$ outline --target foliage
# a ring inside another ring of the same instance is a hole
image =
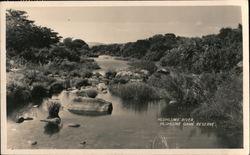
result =
[[[7,10],[6,15],[6,39],[7,51],[7,55],[11,56],[20,54],[21,53],[25,50],[27,50],[31,48],[42,48],[49,47],[53,44],[59,42],[60,38],[58,35],[58,33],[54,32],[50,28],[38,26],[34,24],[34,21],[29,20],[27,15],[25,11],[13,10],[9,9],[11,10]],[[9,53],[8,51],[12,49],[13,53]]]
[[[84,92],[86,92],[87,96],[91,98],[95,98],[98,94],[98,92],[96,90],[92,89],[88,89]]]
[[[105,74],[105,76],[107,79],[111,79],[115,78],[115,77],[117,73],[117,72],[112,70],[108,70]]]
[[[229,76],[226,81],[222,82],[223,83],[218,86],[218,89],[214,92],[214,96],[205,101],[204,103],[192,112],[193,117],[201,119],[206,119],[215,120],[219,118],[223,118],[228,122],[236,122],[240,123],[239,120],[243,121],[242,120],[243,115],[242,114],[243,111],[242,106],[243,97],[242,82],[242,75],[240,76],[233,75]]]
[[[87,79],[80,79],[76,81],[75,86],[78,90],[79,89],[83,86],[89,86],[90,85]]]
[[[49,114],[48,119],[59,117],[59,112],[61,107],[61,103],[60,105],[59,101],[55,100],[49,100],[51,101],[47,102],[47,105]]]
[[[141,70],[143,69],[148,71],[152,74],[153,73],[157,70],[157,67],[154,62],[148,61],[134,61],[129,64],[133,67],[131,68],[133,68],[137,70]]]
[[[128,100],[141,100],[139,101],[148,100],[156,99],[158,98],[157,94],[154,89],[150,86],[144,83],[136,82],[132,82],[134,83],[121,84],[111,85],[109,89],[111,93],[120,97],[123,99]]]
[[[33,100],[36,99],[34,100],[38,99],[41,99],[45,97],[48,97],[49,96],[47,88],[43,85],[39,84],[35,84],[37,85],[34,85],[31,91],[31,95]]]
[[[50,86],[50,93],[53,94],[59,94],[64,88],[64,86],[62,82],[57,81],[57,82],[52,83]]]
[[[71,50],[76,51],[82,49],[87,49],[87,50],[89,49],[88,44],[86,44],[83,40],[79,39],[72,40],[74,39],[70,38],[66,38],[63,40],[63,44],[66,45],[64,46]]]
[[[10,112],[12,110],[22,106],[30,102],[31,100],[31,94],[30,89],[26,86],[19,83],[14,83],[12,82],[7,84],[7,111]]]

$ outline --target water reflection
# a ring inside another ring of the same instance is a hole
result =
[[[46,123],[44,127],[44,133],[51,136],[57,133],[59,133],[60,129],[61,130],[63,126],[63,124],[48,123]]]
[[[193,108],[194,107],[186,106],[180,106],[176,104],[170,104],[166,105],[166,106],[162,108],[160,115],[161,117],[170,118],[189,118],[190,116],[190,112]]]
[[[212,133],[214,133],[218,139],[218,143],[219,143],[221,147],[230,148],[243,148],[243,131],[242,127],[234,128],[225,128],[219,127],[221,128],[216,128],[215,130],[211,128],[201,127],[200,127],[202,135],[203,134],[207,134],[208,136]]]
[[[146,111],[148,110],[149,102],[145,101],[140,101],[128,100],[124,100],[120,103],[122,103],[122,107],[126,109],[128,109],[137,113],[141,113]]]

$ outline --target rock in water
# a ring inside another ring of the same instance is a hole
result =
[[[53,118],[41,120],[40,121],[54,124],[60,124],[61,123],[61,119],[57,117],[55,118]]]
[[[27,142],[31,145],[37,145],[37,141],[29,141]]]
[[[80,124],[68,124],[69,127],[76,127],[74,128],[79,127],[80,127]]]
[[[16,123],[20,123],[24,122],[25,118],[24,120],[24,117],[19,117],[16,121]]]
[[[100,115],[111,114],[113,109],[112,103],[109,102],[102,99],[97,98],[93,98],[77,97],[78,98],[74,98],[72,103],[68,108],[69,111],[76,114],[85,115],[93,115],[95,116]]]
[[[171,104],[177,104],[177,101],[173,100],[172,100],[168,103]]]

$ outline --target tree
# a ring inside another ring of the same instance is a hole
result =
[[[26,11],[14,10],[11,9],[6,11],[6,42],[7,54],[9,54],[8,51],[12,51],[12,56],[18,55],[24,51],[33,48],[47,48],[56,43],[59,42],[59,41],[61,37],[57,35],[59,34],[57,32],[53,32],[53,30],[49,28],[45,27],[38,26],[34,24],[34,21],[29,20]]]

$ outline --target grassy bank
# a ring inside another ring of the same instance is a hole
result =
[[[74,87],[79,87],[83,86],[87,83],[86,76],[87,74],[89,78],[92,74],[92,70],[99,67],[95,62],[91,61],[72,62],[70,61],[64,60],[60,62],[52,62],[48,64],[42,65],[35,64],[23,65],[18,65],[18,71],[11,71],[7,72],[7,108],[9,112],[16,108],[21,107],[31,102],[35,104],[39,104],[43,98],[52,96],[51,95],[60,93],[64,89]],[[12,70],[12,66],[9,66],[10,70]]]
[[[159,95],[157,94],[156,90],[147,84],[142,82],[135,82],[131,83],[123,84],[119,84],[111,85],[109,88],[110,92],[115,95],[120,97],[125,100],[130,100],[145,101],[157,99],[159,99]]]

